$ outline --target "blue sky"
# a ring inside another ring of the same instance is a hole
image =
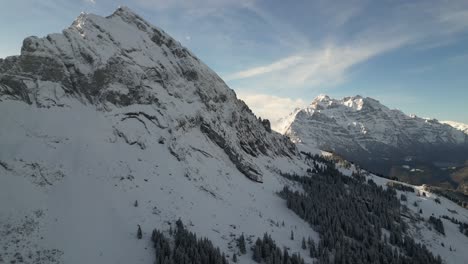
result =
[[[173,0],[135,0],[131,1],[91,0],[15,0],[3,5],[0,11],[0,57],[18,54],[23,38],[30,35],[44,36],[48,33],[59,32],[70,25],[82,11],[108,16],[118,5],[126,5],[154,24],[162,28],[190,49],[221,76],[258,115],[272,119],[285,115],[295,107],[307,105],[316,95],[325,94],[335,97],[340,97],[358,94],[375,98],[391,108],[397,108],[409,114],[468,123],[468,1],[417,1],[364,1],[268,1],[246,0]]]

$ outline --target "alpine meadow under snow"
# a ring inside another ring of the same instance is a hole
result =
[[[302,153],[288,137],[271,130],[269,121],[257,118],[216,73],[161,29],[151,25],[128,8],[122,7],[107,17],[83,13],[61,34],[51,34],[43,38],[29,37],[24,40],[20,55],[0,59],[0,199],[0,263],[200,263],[210,255],[209,263],[281,263],[334,263],[345,247],[360,248],[372,241],[382,246],[367,257],[376,255],[391,259],[396,263],[422,263],[427,259],[437,263],[467,263],[468,234],[463,224],[468,222],[468,211],[449,200],[431,193],[422,187],[395,183],[360,169],[346,161],[329,156],[312,156],[322,152],[315,146]],[[290,200],[292,193],[305,199],[313,199],[307,186],[297,178],[318,180],[327,189],[337,183],[338,188],[320,201],[321,212],[327,212],[326,218],[317,217],[315,224],[309,219],[316,214],[303,205],[301,214]],[[324,231],[329,218],[344,235],[358,227],[350,220],[362,214],[371,216],[365,225],[382,226],[380,231],[370,230],[361,237],[342,237],[334,237]],[[354,203],[340,219],[329,210],[349,200]],[[357,186],[367,196],[362,198],[348,186]],[[363,259],[354,263],[381,263],[375,259]],[[441,219],[445,234],[440,233],[440,223],[430,217]],[[385,194],[386,200],[371,198],[376,194]],[[460,133],[452,131],[453,140],[460,140]],[[389,216],[384,207],[391,204],[393,210]],[[318,246],[312,255],[312,245]],[[412,191],[399,185],[413,187]]]

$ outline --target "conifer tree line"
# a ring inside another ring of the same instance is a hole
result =
[[[358,175],[354,177],[344,176],[335,168],[335,164],[322,157],[314,157],[323,164],[318,165],[314,160],[313,170],[318,172],[312,176],[282,175],[291,180],[300,183],[304,192],[294,191],[285,186],[279,195],[287,201],[287,206],[313,227],[320,235],[320,241],[317,246],[310,246],[311,257],[315,258],[320,263],[412,263],[419,264],[442,263],[440,256],[435,257],[424,245],[417,244],[411,237],[406,234],[407,225],[400,216],[400,202],[396,195],[396,191],[392,188],[383,189],[371,180],[365,181],[365,177]]]
[[[242,233],[240,237],[237,240],[237,245],[239,249],[241,255],[242,253],[242,255],[246,254],[246,247],[244,234]]]
[[[464,222],[462,222],[458,220],[453,217],[450,218],[449,216],[445,215],[444,215],[440,217],[446,219],[459,226],[459,231],[463,234],[468,237],[468,224]]]
[[[458,204],[459,205],[464,208],[468,208],[468,195],[463,193],[454,191],[449,189],[446,189],[438,187],[430,186],[425,187],[431,192],[444,197]]]
[[[428,220],[428,222],[432,224],[434,227],[434,229],[443,235],[445,235],[445,232],[443,224],[441,219],[437,218],[433,216],[430,216]]]
[[[387,186],[401,191],[407,192],[411,192],[414,193],[415,191],[415,189],[413,187],[409,186],[396,182],[389,182],[388,181]]]
[[[172,237],[167,237],[160,231],[154,228],[152,235],[152,240],[154,245],[156,258],[156,264],[227,264],[229,263],[224,253],[221,253],[220,249],[214,247],[211,241],[206,238],[198,238],[194,233],[187,230],[180,219],[176,223],[176,229],[172,232]]]
[[[257,238],[256,242],[252,248],[253,254],[253,260],[258,263],[273,264],[305,264],[304,259],[300,255],[295,253],[289,256],[288,250],[285,248],[282,250],[279,248],[271,237],[271,236],[265,233],[263,239]]]

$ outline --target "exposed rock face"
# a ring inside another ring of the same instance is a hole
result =
[[[389,176],[391,166],[403,162],[427,162],[431,163],[445,161],[449,161],[462,164],[468,157],[468,135],[448,125],[440,123],[436,120],[419,118],[415,116],[409,116],[398,110],[391,110],[373,98],[364,98],[360,96],[348,97],[339,100],[323,95],[313,100],[309,107],[303,109],[299,109],[286,118],[281,131],[303,146],[310,146],[325,150],[332,151],[351,160],[364,164],[369,168]]]
[[[278,156],[292,157],[297,156],[297,149],[286,137],[270,131],[268,126],[256,119],[252,112],[218,76],[190,52],[162,30],[151,25],[127,8],[120,8],[108,18],[85,13],[80,15],[72,25],[60,34],[51,34],[44,38],[30,37],[24,40],[20,56],[9,57],[0,62],[0,100],[19,100],[38,107],[68,107],[72,101],[78,101],[104,111],[111,112],[121,108],[116,116],[122,122],[138,121],[148,130],[153,126],[167,131],[171,138],[169,149],[182,160],[184,155],[179,155],[177,149],[186,148],[177,140],[192,130],[199,130],[220,147],[241,172],[254,181],[262,182],[262,171],[254,165],[254,159],[259,156]],[[143,149],[147,146],[142,137],[133,138],[125,133],[125,126],[116,125],[115,134],[130,144],[134,144]],[[150,106],[140,113],[126,112],[129,106]]]

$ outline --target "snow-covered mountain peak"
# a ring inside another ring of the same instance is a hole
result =
[[[339,108],[345,107],[351,110],[358,111],[362,110],[364,108],[369,108],[378,109],[387,108],[382,105],[379,101],[369,97],[365,98],[359,95],[353,96],[345,97],[341,99],[335,99],[330,97],[326,95],[318,95],[312,102],[309,107],[309,112],[316,110],[321,111],[319,110]]]
[[[283,119],[279,131],[287,135],[295,142],[308,147],[316,147],[345,155],[353,153],[354,158],[359,156],[373,158],[380,156],[385,159],[415,155],[419,153],[427,156],[427,149],[435,148],[444,149],[444,151],[457,149],[457,151],[449,151],[455,160],[463,156],[454,153],[462,153],[468,146],[468,135],[450,126],[441,123],[434,119],[427,119],[414,116],[409,116],[398,110],[392,110],[373,98],[358,96],[345,97],[341,99],[334,99],[324,95],[319,95],[308,107],[294,112],[287,117]]]
[[[170,148],[181,161],[192,144],[178,139],[194,133],[202,133],[221,148],[242,173],[254,181],[262,181],[262,169],[257,167],[252,159],[264,155],[277,155],[291,158],[297,155],[296,147],[284,137],[271,131],[269,124],[260,122],[249,109],[224,82],[221,78],[187,49],[162,30],[152,25],[129,9],[121,7],[108,17],[83,13],[72,24],[60,34],[51,34],[43,38],[29,37],[24,40],[21,55],[8,58],[0,62],[0,100],[18,100],[39,108],[62,107],[72,107],[76,101],[89,105],[100,111],[119,111],[114,115],[123,117],[119,122],[127,123],[127,116],[135,117],[142,115],[159,129],[164,130],[165,137],[173,138]],[[133,144],[146,148],[155,138],[143,136],[138,140],[130,140],[131,136],[117,129],[119,134]],[[143,122],[145,132],[152,133],[147,123]]]
[[[324,94],[321,94],[314,98],[313,102],[312,100],[312,104],[314,102],[326,102],[330,101],[330,97],[328,95]]]
[[[126,6],[119,6],[114,12],[111,16],[118,16],[130,18],[140,18],[139,15],[128,7]]]
[[[347,97],[343,98],[343,105],[353,109],[356,110],[361,110],[364,104],[364,99],[360,96],[358,95],[354,97]]]
[[[447,121],[441,121],[439,122],[453,127],[465,133],[466,134],[468,134],[468,124],[460,123],[461,122]]]

